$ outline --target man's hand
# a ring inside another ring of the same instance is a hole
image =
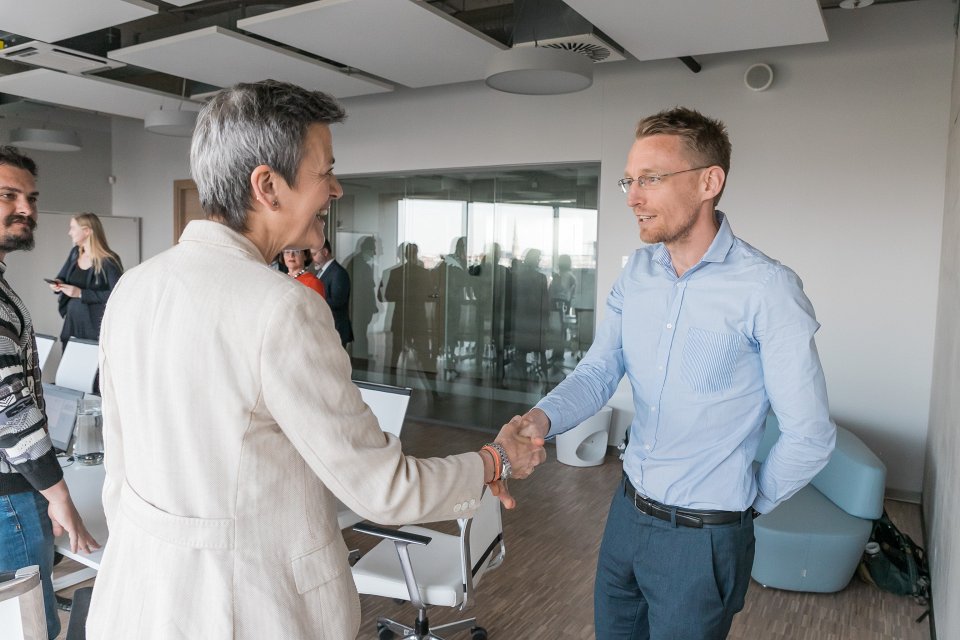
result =
[[[101,547],[86,529],[79,514],[76,509],[67,489],[65,481],[61,479],[57,484],[41,492],[49,502],[48,513],[51,520],[54,535],[59,537],[65,530],[69,535],[71,551],[75,553],[78,551],[89,554]]]
[[[537,437],[541,439],[545,438],[550,428],[550,421],[544,411],[538,408],[533,408],[522,416],[520,431],[522,435],[533,438]]]
[[[514,416],[512,420],[503,426],[495,441],[503,446],[512,469],[511,478],[523,479],[532,474],[535,467],[545,461],[546,455],[543,437],[520,432],[524,424],[521,416]]]

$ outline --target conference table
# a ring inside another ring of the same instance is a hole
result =
[[[55,539],[55,550],[65,556],[85,566],[81,569],[55,578],[53,584],[55,592],[95,577],[98,570],[108,535],[107,527],[101,497],[105,474],[103,465],[82,465],[68,458],[61,458],[60,462],[63,469],[65,480],[75,505],[87,529],[102,548],[89,554],[71,552],[69,538],[66,533]]]

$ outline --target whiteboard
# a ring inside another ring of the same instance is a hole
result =
[[[59,337],[62,325],[57,306],[57,298],[42,278],[55,278],[73,246],[67,233],[71,217],[79,213],[39,212],[38,225],[34,232],[36,244],[32,251],[16,251],[6,255],[6,280],[24,302],[33,319],[35,331]],[[109,245],[121,258],[124,268],[128,269],[140,263],[141,253],[141,218],[98,215],[103,225]]]

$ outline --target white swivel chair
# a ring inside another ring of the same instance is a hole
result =
[[[397,530],[378,527],[365,522],[354,526],[354,530],[383,538],[373,549],[361,558],[353,568],[353,577],[359,593],[409,601],[419,612],[413,628],[387,618],[379,618],[377,627],[379,640],[390,640],[398,634],[403,638],[443,640],[439,634],[470,628],[472,640],[486,640],[488,633],[471,618],[430,628],[427,612],[429,606],[459,607],[462,612],[473,605],[475,588],[486,571],[500,565],[505,554],[499,499],[486,489],[473,519],[458,519],[460,535],[453,535],[418,526],[406,526]]]
[[[383,431],[399,437],[412,391],[410,388],[392,386],[360,381],[353,382],[359,388],[363,401],[368,405],[378,421],[380,426]],[[341,502],[338,505],[338,523],[341,529],[346,529],[364,520]]]
[[[582,467],[599,465],[603,462],[607,448],[612,415],[612,408],[606,405],[595,414],[578,425],[556,437],[556,451],[558,461],[568,465]]]
[[[56,385],[88,393],[92,393],[94,389],[94,383],[98,369],[98,345],[97,341],[85,340],[71,337],[64,349],[56,374],[55,381]]]
[[[47,629],[39,567],[32,565],[13,572],[0,572],[0,636],[8,640],[47,640]]]
[[[49,335],[37,333],[35,337],[37,345],[37,363],[40,369],[44,370],[57,338]]]

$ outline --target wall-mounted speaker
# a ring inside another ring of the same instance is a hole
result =
[[[744,81],[747,87],[754,91],[764,91],[772,85],[774,73],[770,65],[763,63],[759,63],[749,66],[744,75]]]

